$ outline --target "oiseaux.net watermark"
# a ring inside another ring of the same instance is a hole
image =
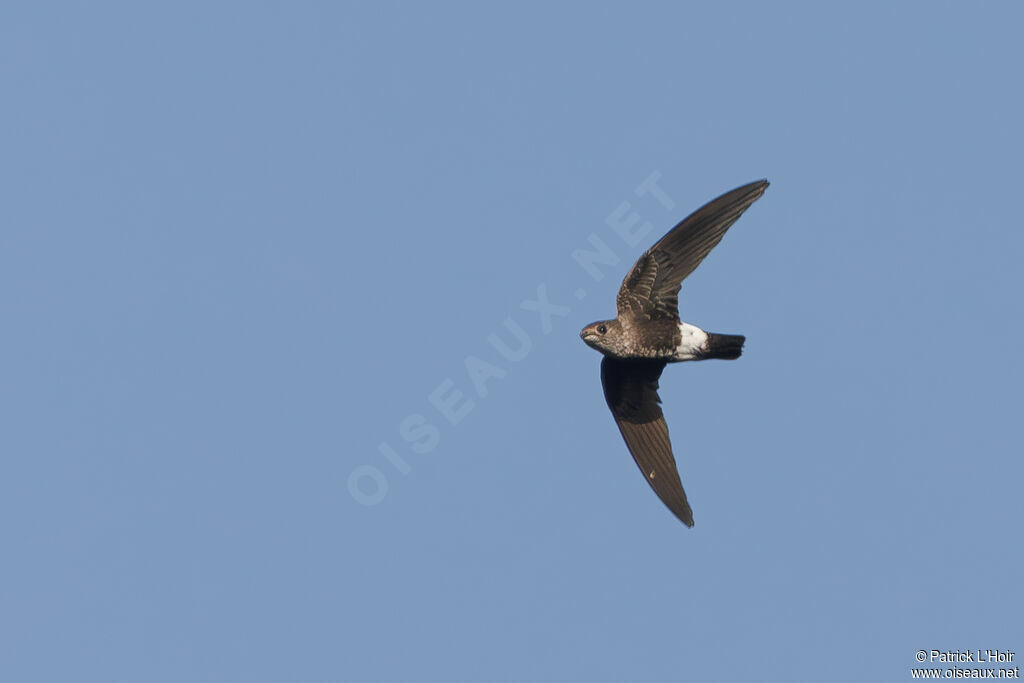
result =
[[[1015,663],[1016,652],[1006,649],[947,650],[935,649],[920,649],[915,654],[916,662],[929,665],[925,667],[911,667],[911,678],[916,679],[1020,679],[1020,668]]]
[[[549,295],[547,284],[541,281],[534,289],[535,297],[522,300],[517,311],[508,313],[498,328],[485,336],[489,348],[485,358],[475,354],[466,355],[463,360],[465,375],[461,382],[447,376],[425,395],[431,409],[426,413],[411,413],[396,423],[401,446],[396,447],[393,440],[382,440],[377,447],[378,456],[354,468],[348,476],[348,490],[355,501],[364,506],[378,505],[386,498],[390,487],[389,476],[410,474],[413,470],[408,454],[424,455],[436,450],[441,440],[441,424],[451,429],[462,423],[490,393],[488,382],[506,377],[510,368],[526,359],[534,348],[533,337],[520,321],[527,317],[526,325],[548,336],[554,328],[554,319],[567,317],[572,311],[571,298],[581,302],[588,295],[584,286],[577,287],[568,295]],[[612,244],[634,250],[653,229],[654,223],[643,219],[641,212],[668,212],[675,208],[675,203],[660,186],[661,173],[654,171],[632,191],[638,206],[624,200],[604,219],[605,226],[610,230]],[[622,260],[613,246],[594,231],[586,236],[588,246],[571,251],[571,259],[588,278],[595,283],[604,280],[605,274],[601,267],[615,267]]]

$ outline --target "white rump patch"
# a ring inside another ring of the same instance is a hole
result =
[[[671,359],[679,361],[692,360],[698,358],[698,352],[704,348],[708,339],[708,335],[705,331],[695,326],[681,321],[678,327],[680,332],[681,338],[680,343]]]

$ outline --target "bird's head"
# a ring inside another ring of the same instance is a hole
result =
[[[587,345],[603,353],[622,353],[623,349],[622,328],[618,320],[612,320],[600,321],[589,324],[581,331],[580,336]]]

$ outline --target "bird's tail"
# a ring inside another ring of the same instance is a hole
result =
[[[745,337],[741,335],[733,335],[709,333],[705,347],[702,351],[701,355],[703,359],[735,359],[740,357],[745,340]]]

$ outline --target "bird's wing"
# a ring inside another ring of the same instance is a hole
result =
[[[658,380],[666,363],[661,361],[618,360],[607,356],[602,360],[601,375],[605,398],[629,450],[648,483],[666,506],[688,527],[693,527],[693,516],[680,480],[673,454],[667,426],[659,403]]]
[[[624,314],[649,318],[661,318],[678,319],[677,299],[682,280],[695,270],[706,256],[720,241],[725,233],[747,208],[762,195],[769,184],[767,180],[760,180],[735,189],[708,203],[683,220],[664,236],[639,259],[624,280],[618,294],[617,307],[620,316]]]

